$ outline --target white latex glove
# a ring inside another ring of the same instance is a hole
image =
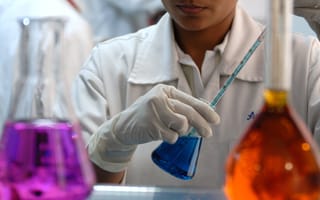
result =
[[[316,32],[319,39],[320,39],[320,0],[294,0],[294,14],[305,18],[309,24],[312,29]]]
[[[143,96],[139,98],[128,108],[111,119],[105,122],[91,138],[88,145],[88,149],[91,160],[100,167],[110,172],[118,172],[125,169],[133,154],[136,148],[137,144],[145,143],[156,140],[163,140],[172,143],[176,142],[179,136],[186,134],[190,126],[192,126],[197,129],[199,135],[203,137],[208,137],[212,135],[211,124],[218,124],[220,121],[218,114],[206,103],[182,92],[171,86],[161,84],[156,86]]]

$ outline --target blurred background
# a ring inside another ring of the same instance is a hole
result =
[[[267,6],[268,0],[239,0],[239,4],[244,8],[253,16],[258,20],[264,23],[266,23],[265,22],[267,18]],[[296,16],[293,16],[293,32],[298,32],[307,35],[311,35],[316,36],[316,35],[312,30],[304,19],[304,18]]]

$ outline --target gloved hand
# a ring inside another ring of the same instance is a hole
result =
[[[179,136],[186,134],[190,126],[192,126],[197,129],[199,135],[203,137],[208,137],[212,135],[212,130],[210,124],[216,124],[220,122],[218,114],[206,103],[182,92],[171,86],[161,85],[156,86],[147,93],[139,98],[128,108],[111,119],[105,122],[91,138],[89,142],[88,149],[91,160],[100,167],[110,172],[119,172],[125,169],[133,154],[136,148],[137,144],[145,143],[156,140],[163,140],[172,143],[176,142]]]
[[[304,17],[307,21],[312,29],[316,32],[319,39],[320,39],[320,0],[294,0],[294,14],[298,16]]]

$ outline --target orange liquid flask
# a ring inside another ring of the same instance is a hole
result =
[[[264,94],[264,104],[259,114],[243,135],[240,141],[231,152],[227,160],[226,167],[226,181],[224,189],[226,195],[229,200],[320,200],[320,167],[317,147],[312,138],[311,134],[303,122],[295,112],[288,102],[288,98],[291,85],[291,39],[290,35],[291,27],[292,0],[270,0],[270,4],[271,13],[270,15],[267,47],[266,88]]]

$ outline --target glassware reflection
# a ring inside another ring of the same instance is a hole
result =
[[[72,199],[83,200],[88,197],[92,189],[95,179],[92,167],[87,155],[80,133],[80,129],[74,114],[69,94],[68,86],[65,82],[63,51],[63,38],[65,19],[53,18],[24,18],[19,21],[22,28],[20,42],[19,63],[15,71],[15,80],[9,113],[4,127],[0,145],[0,200],[66,200]]]

